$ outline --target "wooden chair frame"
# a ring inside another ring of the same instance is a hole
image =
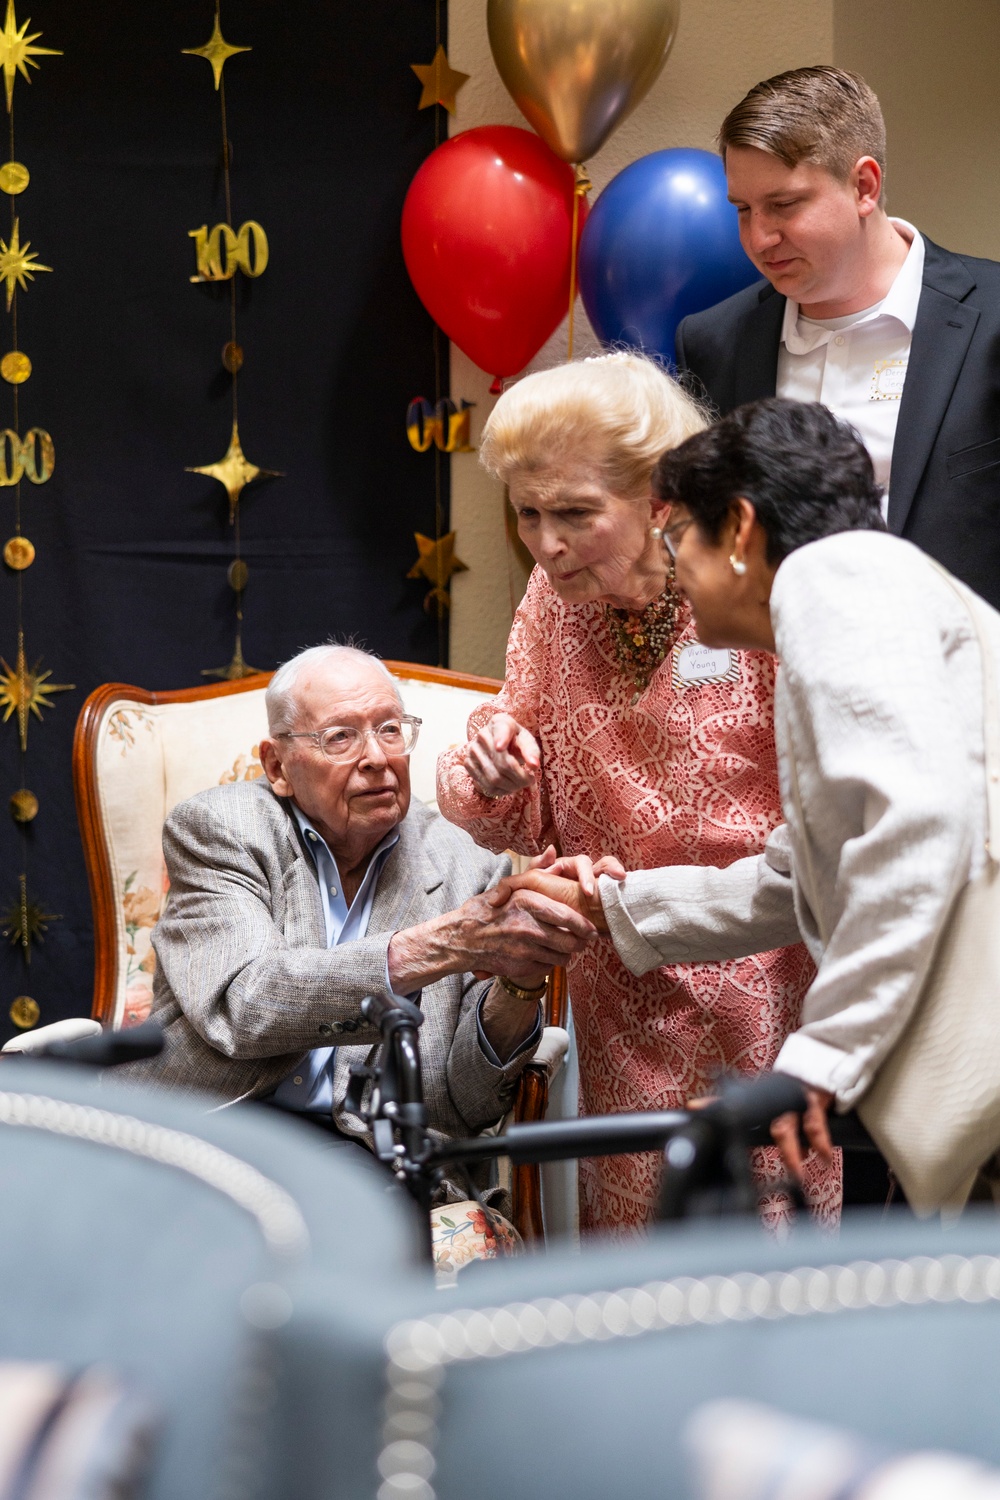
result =
[[[101,828],[101,806],[96,769],[97,736],[109,704],[122,698],[151,706],[207,700],[266,688],[272,674],[261,673],[236,681],[161,692],[121,683],[104,684],[93,691],[83,704],[75,729],[72,765],[75,797],[92,905],[94,937],[94,978],[92,1016],[106,1025],[111,1023],[115,1013],[116,899],[111,868]],[[512,1170],[512,1192],[515,1225],[528,1244],[543,1240],[540,1173],[538,1166],[520,1165]],[[502,685],[495,679],[388,659],[384,664],[396,676],[492,694]],[[528,1064],[521,1077],[513,1114],[518,1122],[543,1119],[548,1105],[548,1073],[541,1065]],[[544,1010],[544,1025],[564,1026],[566,1022],[566,971],[558,968],[549,979]]]

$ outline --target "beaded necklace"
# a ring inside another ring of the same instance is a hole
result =
[[[641,611],[605,606],[605,612],[617,659],[624,675],[634,688],[633,705],[645,690],[669,650],[676,632],[678,597],[672,583],[668,582],[666,588]]]

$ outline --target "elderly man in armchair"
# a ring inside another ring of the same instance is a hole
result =
[[[279,668],[266,693],[269,733],[259,749],[266,779],[215,786],[177,807],[166,821],[163,844],[171,892],[152,939],[157,956],[153,1014],[166,1034],[161,1056],[120,1070],[124,1077],[215,1094],[228,1103],[258,1099],[325,1125],[334,1138],[371,1144],[364,1122],[344,1109],[351,1063],[364,1060],[380,1037],[360,1011],[365,997],[383,992],[418,1000],[426,1020],[420,1032],[426,1102],[433,1131],[450,1137],[480,1131],[503,1116],[540,1036],[540,1001],[547,971],[591,940],[595,930],[583,916],[543,895],[526,891],[499,908],[485,895],[509,869],[509,862],[478,848],[468,836],[410,797],[409,759],[421,722],[405,713],[394,680],[377,659],[352,647],[329,645],[309,649]]]

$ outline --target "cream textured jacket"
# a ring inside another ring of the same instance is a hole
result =
[[[981,653],[970,616],[949,582],[909,542],[878,532],[847,532],[794,551],[778,568],[770,602],[779,661],[775,719],[785,823],[773,833],[763,854],[738,861],[725,869],[681,867],[633,873],[621,884],[602,876],[601,895],[615,947],[637,975],[657,965],[734,958],[792,943],[801,932],[819,971],[804,1000],[801,1026],[785,1040],[775,1068],[835,1094],[841,1110],[857,1103],[908,1021],[955,897],[985,858],[986,814]],[[991,652],[1000,664],[1000,615],[991,611]]]

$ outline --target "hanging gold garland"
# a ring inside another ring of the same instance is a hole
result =
[[[242,647],[243,602],[249,571],[240,554],[240,499],[245,488],[260,478],[281,477],[281,472],[251,463],[243,450],[238,423],[238,375],[246,356],[237,339],[236,273],[255,278],[264,273],[270,256],[266,233],[257,220],[246,221],[237,228],[233,226],[230,177],[231,151],[226,105],[224,67],[229,58],[253,48],[227,43],[221,31],[220,5],[216,0],[212,35],[203,47],[181,49],[184,54],[204,58],[211,66],[215,90],[219,94],[222,141],[222,160],[226,218],[209,230],[207,223],[187,233],[194,241],[196,268],[189,280],[194,283],[230,281],[229,338],[222,350],[222,365],[231,378],[232,415],[229,447],[219,460],[202,466],[188,466],[186,471],[215,479],[226,491],[234,537],[234,558],[226,574],[235,598],[236,628],[233,654],[226,666],[204,669],[201,675],[229,680],[241,679],[261,670],[246,663]]]
[[[411,579],[422,577],[433,585],[424,600],[424,610],[437,616],[438,666],[444,666],[447,654],[446,623],[451,604],[449,583],[454,572],[467,571],[467,565],[455,556],[455,532],[444,533],[444,508],[442,496],[442,454],[474,451],[470,441],[470,403],[463,399],[458,407],[449,397],[442,397],[441,329],[434,324],[433,349],[435,372],[435,396],[433,405],[421,396],[410,402],[406,418],[407,436],[411,447],[419,453],[433,449],[435,500],[435,538],[414,533],[419,556],[405,577]],[[455,116],[457,94],[471,76],[452,68],[441,39],[441,0],[435,0],[435,52],[430,64],[411,64],[411,68],[423,87],[417,109],[435,108],[435,150],[441,143],[441,107]]]
[[[34,943],[43,941],[49,923],[60,919],[34,898],[29,885],[29,826],[39,811],[38,797],[25,786],[30,717],[42,722],[42,710],[53,708],[53,695],[72,690],[73,685],[50,682],[51,670],[42,671],[40,658],[29,668],[24,629],[24,576],[35,560],[35,546],[22,532],[21,483],[25,478],[35,485],[47,482],[55,467],[55,447],[47,430],[35,427],[21,437],[19,389],[32,375],[32,361],[18,346],[18,294],[26,292],[38,273],[51,273],[53,268],[42,263],[27,238],[22,241],[18,199],[31,183],[28,168],[16,159],[14,141],[14,86],[18,75],[30,83],[29,68],[38,69],[37,57],[63,55],[58,50],[35,45],[42,32],[27,32],[31,21],[17,22],[14,0],[7,0],[5,21],[0,36],[0,67],[3,73],[9,132],[9,159],[0,166],[0,191],[10,199],[10,230],[6,238],[0,236],[0,280],[5,286],[10,346],[0,359],[0,376],[12,389],[12,426],[0,433],[0,487],[13,489],[14,533],[3,546],[3,563],[13,576],[16,593],[16,647],[12,665],[0,656],[0,706],[3,722],[16,721],[20,762],[20,785],[9,798],[10,813],[19,830],[21,855],[17,894],[3,918],[2,932],[20,952],[27,971]],[[10,1006],[9,1017],[21,1029],[36,1025],[42,1011],[35,999],[19,994]]]

